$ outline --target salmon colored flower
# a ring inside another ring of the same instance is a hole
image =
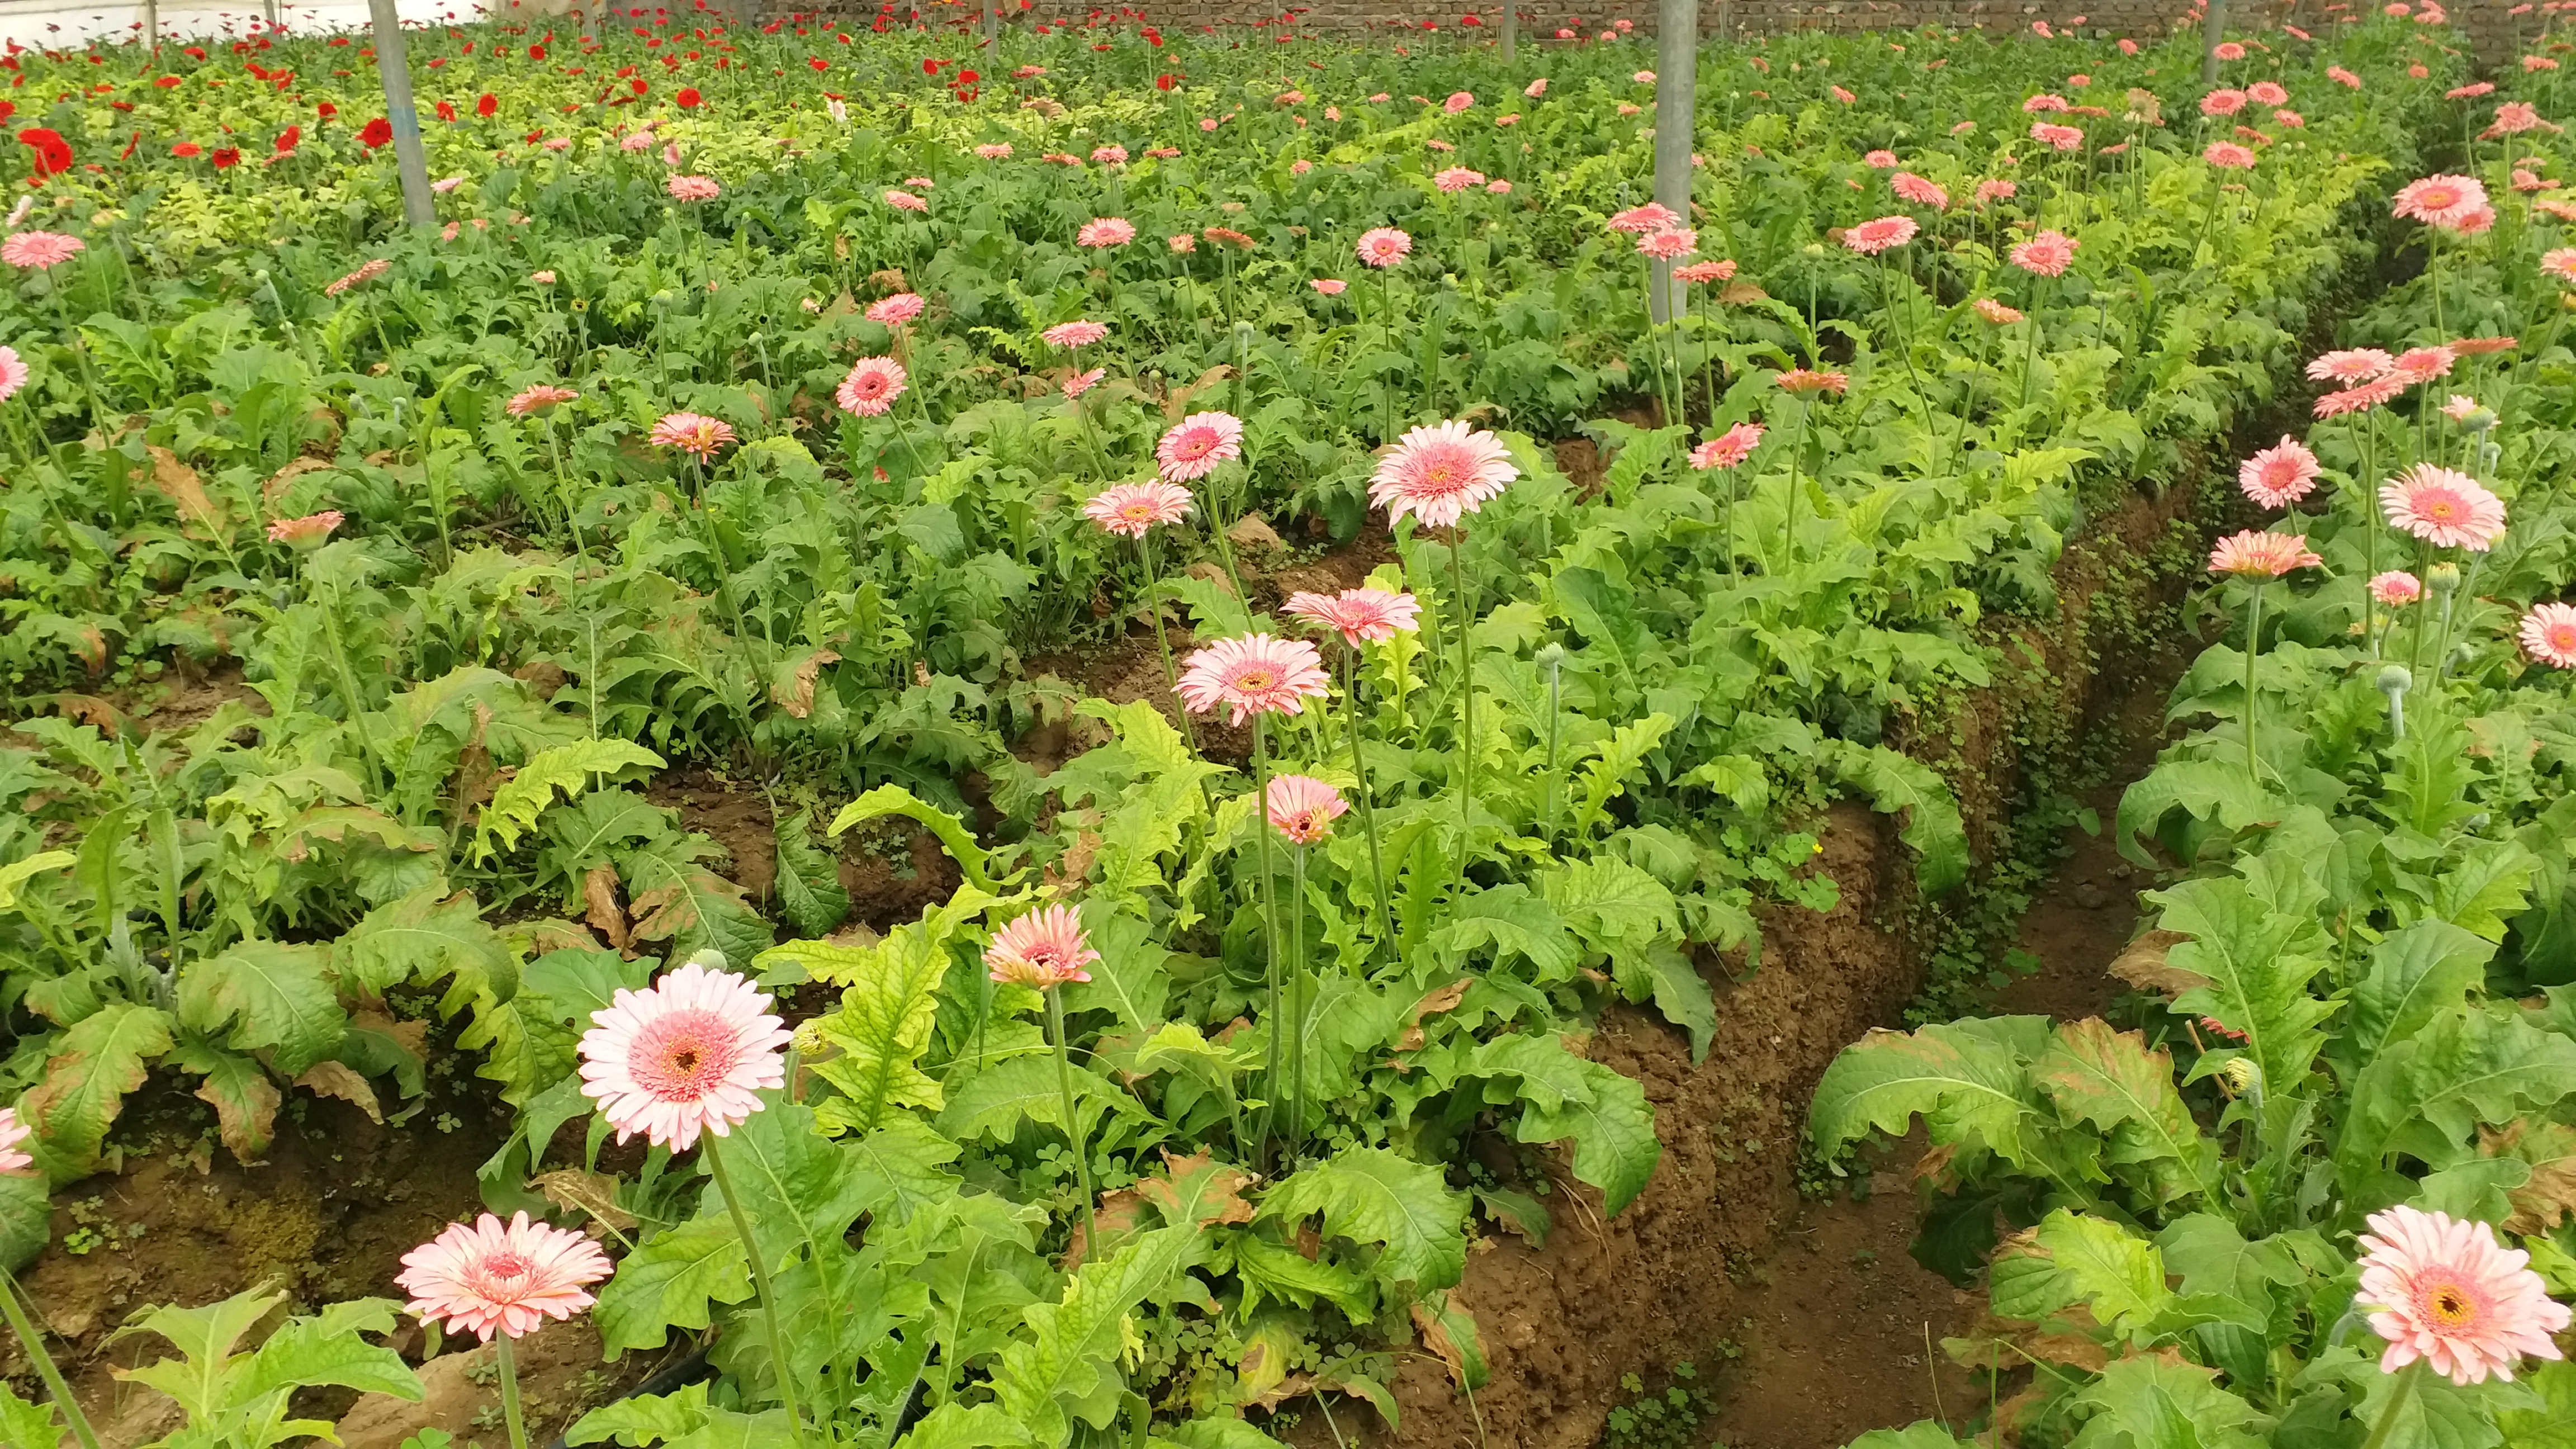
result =
[[[2409,349],[2396,357],[2387,376],[2403,385],[2417,385],[2437,380],[2448,375],[2456,360],[2457,354],[2447,346],[2432,346]]]
[[[1109,329],[1106,324],[1084,319],[1077,319],[1046,328],[1040,338],[1050,345],[1061,348],[1076,348],[1100,342],[1108,335]]]
[[[1304,699],[1326,696],[1331,688],[1319,654],[1311,643],[1256,633],[1241,638],[1222,639],[1192,654],[1175,689],[1192,713],[1208,713],[1222,706],[1231,710],[1229,724],[1240,726],[1249,713],[1301,714]]]
[[[2412,604],[2424,595],[2424,584],[2413,573],[2400,570],[2391,570],[2372,576],[2367,585],[2371,597],[2381,605],[2394,608]]]
[[[2328,78],[2351,89],[2358,90],[2362,88],[2362,83],[2358,75],[2339,65],[2327,68]]]
[[[2379,1366],[2392,1373],[2420,1359],[2461,1386],[2482,1382],[2490,1376],[2510,1381],[2521,1357],[2562,1358],[2551,1336],[2569,1327],[2570,1309],[2551,1300],[2541,1277],[2528,1267],[2528,1253],[2503,1248],[2488,1225],[2401,1205],[2367,1218],[2371,1232],[2357,1239],[2363,1252],[2356,1306],[2368,1310],[2370,1327],[2388,1342]]]
[[[2203,159],[2213,166],[2222,169],[2252,169],[2257,163],[2257,156],[2250,148],[2230,142],[2213,142],[2203,150]]]
[[[1989,201],[2011,199],[2017,197],[2017,183],[2007,179],[1991,178],[1980,182],[1974,194],[1973,203],[1979,207],[1984,207]]]
[[[1894,152],[1883,149],[1869,151],[1864,157],[1864,164],[1874,169],[1888,170],[1900,165],[1898,158]]]
[[[1339,296],[1346,290],[1347,284],[1344,280],[1336,278],[1316,278],[1310,280],[1310,286],[1317,293],[1328,296]]]
[[[1938,210],[1946,210],[1951,200],[1943,187],[1910,172],[1899,171],[1890,178],[1892,192],[1901,199]]]
[[[657,421],[648,436],[648,442],[655,446],[673,447],[697,456],[701,461],[709,460],[723,446],[737,441],[736,433],[727,422],[707,416],[684,411],[667,414]]]
[[[1168,241],[1169,249],[1175,253],[1193,253],[1197,246],[1197,239],[1194,233],[1185,232],[1169,236]]]
[[[2317,456],[2301,443],[2285,435],[2276,446],[2258,451],[2241,463],[2239,473],[2240,488],[2251,499],[2264,508],[2284,508],[2308,494],[2322,469]]]
[[[513,1339],[536,1330],[548,1319],[564,1320],[595,1301],[585,1287],[609,1276],[612,1266],[602,1250],[583,1234],[533,1222],[523,1210],[506,1223],[486,1211],[470,1226],[458,1222],[403,1257],[404,1270],[394,1281],[412,1296],[405,1309],[426,1322],[444,1321],[449,1332],[472,1332],[488,1343],[496,1332]]]
[[[4,402],[18,393],[30,379],[31,370],[14,347],[0,346],[0,402]]]
[[[1651,202],[1616,213],[1606,223],[1611,230],[1641,235],[1681,224],[1684,217],[1657,202]]]
[[[2276,579],[2297,568],[2321,565],[2321,557],[2306,548],[2306,537],[2248,530],[2221,539],[2210,554],[2209,569],[2214,573],[2259,580]]]
[[[1690,255],[1697,247],[1697,233],[1694,229],[1677,227],[1641,236],[1636,243],[1636,250],[1643,255],[1660,260],[1671,260]]]
[[[666,179],[665,188],[669,195],[682,202],[701,202],[715,199],[720,195],[721,187],[713,178],[695,175],[675,174]]]
[[[1474,99],[1472,93],[1463,90],[1451,94],[1443,102],[1444,113],[1452,115],[1463,113],[1474,105]]]
[[[2247,92],[2230,88],[2220,88],[2204,96],[2199,103],[2199,108],[2204,116],[2221,117],[2233,115],[2242,110],[2249,100]]]
[[[1044,991],[1066,983],[1087,982],[1091,979],[1085,967],[1102,959],[1090,946],[1076,912],[1065,905],[1049,905],[1015,919],[996,932],[982,955],[992,981]]]
[[[1285,774],[1271,777],[1265,795],[1265,814],[1271,826],[1300,847],[1317,843],[1331,835],[1331,821],[1349,810],[1349,802],[1332,786],[1321,780],[1299,774]]]
[[[2307,364],[2306,375],[2312,379],[2333,381],[2348,386],[2377,379],[2387,374],[2394,365],[2394,358],[2384,350],[2373,348],[2330,350]],[[2576,255],[2576,249],[2571,249],[2571,255]]]
[[[2409,183],[2398,191],[2393,204],[2392,215],[2444,228],[2457,228],[2479,210],[2488,207],[2488,197],[2482,185],[2473,178],[2446,174],[2427,177]]]
[[[1164,433],[1156,447],[1158,472],[1165,482],[1182,483],[1204,477],[1222,464],[1240,457],[1243,426],[1237,417],[1219,410],[1189,415]]]
[[[2246,95],[2251,102],[2266,106],[2284,106],[2289,99],[2287,90],[2275,81],[2264,80],[2246,87]]]
[[[33,1130],[20,1121],[14,1108],[0,1108],[0,1174],[14,1175],[25,1173],[33,1164],[32,1156],[18,1148],[31,1135]]]
[[[882,192],[882,199],[888,205],[898,210],[925,215],[930,209],[926,199],[918,195],[899,189],[888,188]]]
[[[1356,255],[1365,265],[1382,269],[1402,261],[1412,248],[1412,240],[1406,232],[1392,227],[1378,227],[1364,232],[1356,244]]]
[[[1453,194],[1483,185],[1488,178],[1482,173],[1466,167],[1448,167],[1434,174],[1433,179],[1436,189],[1447,194]]]
[[[1061,387],[1063,395],[1069,400],[1077,399],[1101,381],[1106,375],[1106,368],[1094,368],[1067,376]]]
[[[1418,602],[1413,594],[1362,587],[1327,595],[1304,591],[1292,593],[1283,607],[1284,613],[1334,628],[1354,648],[1364,642],[1384,642],[1400,631],[1409,632],[1418,629]]]
[[[1981,318],[1993,325],[2000,326],[2010,325],[2024,320],[2024,315],[2020,310],[1990,298],[1978,298],[1972,305]]]
[[[875,417],[886,414],[908,387],[908,374],[901,364],[889,357],[867,357],[855,362],[836,390],[836,402],[846,412],[857,417]]]
[[[1154,527],[1179,523],[1187,517],[1194,503],[1189,490],[1177,484],[1156,480],[1112,485],[1085,502],[1082,509],[1086,517],[1107,532],[1133,538],[1143,538]]]
[[[702,1131],[722,1137],[764,1105],[756,1093],[784,1083],[783,1049],[792,1035],[768,1009],[772,999],[744,976],[691,960],[643,990],[617,989],[610,1006],[591,1013],[592,1026],[578,1041],[583,1093],[594,1100],[622,1143],[641,1132],[653,1144],[682,1152],[695,1145]]]
[[[2044,230],[2009,249],[2009,260],[2015,266],[2035,275],[2050,277],[2060,277],[2070,266],[2078,247],[2076,240],[2056,230]]]
[[[1077,231],[1076,244],[1083,247],[1099,249],[1123,245],[1133,240],[1136,235],[1136,228],[1124,218],[1097,218],[1083,224]]]
[[[1733,468],[1743,463],[1759,445],[1765,433],[1764,425],[1747,421],[1735,424],[1715,438],[1708,439],[1692,450],[1689,456],[1690,465],[1698,470]]]
[[[577,399],[580,395],[577,391],[550,384],[536,384],[512,397],[506,405],[506,411],[513,417],[525,417]]]
[[[271,542],[279,543],[300,551],[309,551],[319,547],[344,520],[344,515],[336,510],[326,510],[305,517],[275,520],[268,526],[267,535]]]
[[[2403,393],[2406,384],[2394,378],[2383,377],[2350,388],[2325,394],[2318,398],[2313,407],[2313,415],[2321,419],[2367,410],[2391,401]]]
[[[2525,650],[2534,658],[2558,668],[2576,668],[2576,607],[2563,602],[2545,602],[2535,606],[2519,625],[2518,637]]]
[[[980,158],[986,160],[999,160],[1009,158],[1013,153],[1013,147],[1007,143],[989,143],[975,146],[974,153]]]
[[[891,295],[873,303],[864,311],[867,319],[890,328],[903,326],[918,318],[926,308],[926,300],[918,294],[906,292]]]
[[[86,249],[86,244],[80,238],[60,233],[35,230],[15,233],[0,243],[0,261],[18,268],[47,269],[68,261]]]
[[[2384,485],[2379,495],[2391,526],[2438,547],[2460,547],[2479,552],[2487,551],[2507,527],[2504,502],[2469,475],[2429,463],[2418,463]]]
[[[1451,527],[1505,489],[1520,474],[1499,438],[1452,419],[1432,426],[1411,428],[1378,462],[1370,483],[1370,502],[1388,510],[1390,524],[1411,512],[1424,527]]]
[[[1910,217],[1897,214],[1858,223],[1843,233],[1843,245],[1854,251],[1866,255],[1876,255],[1910,241],[1919,232],[1919,225]]]
[[[1848,389],[1849,375],[1839,372],[1798,368],[1777,373],[1776,384],[1781,391],[1794,394],[1825,392],[1842,393]]]
[[[2080,127],[2046,122],[2033,122],[2029,132],[2031,138],[2060,152],[2074,152],[2082,146],[2085,134]]]
[[[1675,267],[1671,274],[1674,280],[1690,284],[1701,284],[1729,280],[1736,274],[1737,264],[1731,259],[1712,259]]]

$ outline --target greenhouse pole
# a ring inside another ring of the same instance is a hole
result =
[[[1698,0],[1660,0],[1656,85],[1654,198],[1682,217],[1682,225],[1691,225],[1692,158],[1695,138],[1695,66],[1697,46]],[[1651,319],[1659,326],[1671,320],[1675,312],[1670,260],[1655,262],[1655,281],[1649,293]]]
[[[419,227],[434,224],[436,217],[402,33],[395,0],[370,0],[374,39],[380,77],[385,94],[403,194],[406,221]]]
[[[1513,64],[1516,58],[1517,0],[1507,0],[1501,11],[1500,26],[1500,42],[1502,59],[1507,66]]]
[[[984,12],[984,39],[988,54],[997,56],[998,52],[1000,17],[999,0],[987,0]]]
[[[2223,39],[2225,22],[2226,0],[2208,0],[2204,31],[2204,49],[2201,82],[2204,87],[2215,85],[2219,76],[2219,61],[2216,49]]]

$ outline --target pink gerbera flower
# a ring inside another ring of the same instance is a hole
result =
[[[2436,227],[2456,228],[2490,203],[2482,184],[2473,178],[2445,174],[2427,177],[2409,183],[2397,193],[2392,210],[2394,216],[2414,219]]]
[[[2073,152],[2082,146],[2085,134],[2080,127],[2048,122],[2033,122],[2029,132],[2031,138],[2060,152]]]
[[[5,402],[23,388],[31,376],[31,370],[14,347],[0,346],[0,402]]]
[[[1313,845],[1330,835],[1331,821],[1349,810],[1349,803],[1334,787],[1319,779],[1299,774],[1285,774],[1272,777],[1265,793],[1265,812],[1269,823],[1291,842],[1301,846]]]
[[[1843,393],[1848,389],[1849,375],[1839,372],[1797,368],[1777,373],[1775,381],[1781,391],[1793,394],[1824,392]]]
[[[1042,340],[1055,347],[1072,348],[1089,345],[1103,340],[1109,333],[1108,325],[1095,321],[1077,319],[1052,326],[1041,333]]]
[[[721,193],[721,186],[713,178],[695,175],[675,174],[666,179],[666,192],[676,200],[687,203],[715,200]]]
[[[486,1211],[471,1226],[457,1222],[403,1257],[404,1270],[394,1281],[412,1297],[405,1310],[432,1324],[443,1320],[448,1331],[470,1331],[488,1343],[497,1332],[514,1339],[533,1331],[550,1318],[562,1321],[595,1301],[585,1287],[610,1275],[611,1264],[598,1245],[582,1234],[533,1222],[523,1210],[506,1223]]]
[[[2243,109],[2249,98],[2246,92],[2230,88],[2222,88],[2211,92],[2203,97],[2199,103],[2199,108],[2204,115],[2214,117],[2234,115]]]
[[[2384,1372],[2394,1372],[2420,1359],[2459,1385],[2478,1383],[2492,1375],[2510,1382],[2515,1365],[2525,1355],[2548,1359],[2563,1357],[2551,1337],[2569,1325],[2570,1309],[2549,1299],[2543,1279],[2528,1267],[2528,1253],[2502,1248],[2489,1226],[2401,1205],[2367,1218],[2372,1231],[2357,1239],[2363,1253],[2356,1305],[2371,1310],[2369,1324],[2388,1344],[2379,1362]]]
[[[673,447],[694,454],[702,460],[710,459],[718,449],[737,440],[734,430],[721,420],[691,412],[672,412],[658,420],[648,435],[648,442],[655,446]]]
[[[1347,282],[1338,278],[1317,278],[1310,281],[1310,285],[1317,293],[1328,296],[1339,296],[1347,289]]]
[[[2328,351],[2307,364],[2306,375],[2311,379],[2332,381],[2347,386],[2376,379],[2387,374],[2394,364],[2392,355],[2376,347]]]
[[[2458,547],[2485,552],[2506,528],[2506,511],[2502,500],[2468,475],[2430,463],[2419,463],[2383,486],[2379,497],[2392,526],[2437,547]]]
[[[2367,586],[2371,597],[2383,606],[2400,607],[2414,603],[2422,597],[2425,585],[2411,572],[2393,569],[2373,576]]]
[[[1418,602],[1412,594],[1362,587],[1330,595],[1301,591],[1292,594],[1284,605],[1284,613],[1337,629],[1352,648],[1364,642],[1385,642],[1398,632],[1418,629]]]
[[[890,328],[903,326],[918,318],[926,308],[925,299],[918,294],[906,292],[891,295],[873,303],[864,311],[867,319]]]
[[[702,1130],[721,1137],[762,1107],[757,1091],[781,1086],[784,1080],[783,1049],[792,1035],[769,1010],[770,998],[745,977],[691,960],[644,990],[618,989],[609,1007],[591,1013],[594,1026],[579,1039],[581,1091],[595,1100],[622,1143],[640,1132],[653,1144],[682,1152],[695,1145]]]
[[[34,1164],[32,1156],[19,1149],[19,1145],[32,1135],[32,1129],[20,1121],[14,1108],[0,1108],[0,1174],[22,1174]]]
[[[1464,191],[1483,184],[1488,179],[1485,174],[1466,167],[1448,167],[1434,174],[1433,181],[1439,191],[1452,194]]]
[[[1864,163],[1874,169],[1889,170],[1899,165],[1899,159],[1894,152],[1883,149],[1869,151],[1864,157]]]
[[[536,384],[510,398],[505,410],[514,417],[525,417],[578,399],[580,394],[574,390],[550,384]]]
[[[1909,216],[1891,215],[1855,224],[1843,232],[1843,243],[1851,250],[1866,255],[1876,255],[1909,241],[1919,232],[1919,224]]]
[[[1156,448],[1159,475],[1167,482],[1180,483],[1206,476],[1220,465],[1240,457],[1243,426],[1239,419],[1226,412],[1210,411],[1190,415],[1164,433]]]
[[[2392,378],[2383,378],[2324,395],[2314,403],[2313,414],[2320,419],[2364,411],[2392,400],[2404,391],[2404,383]]]
[[[1733,468],[1743,463],[1761,442],[1765,432],[1764,425],[1747,421],[1737,423],[1716,437],[1706,440],[1691,451],[1689,458],[1691,466],[1698,470]]]
[[[1124,245],[1136,237],[1136,228],[1124,218],[1097,218],[1083,224],[1077,231],[1076,244],[1088,248],[1106,248]]]
[[[2214,573],[2264,580],[2278,578],[2297,568],[2321,565],[2322,558],[2306,548],[2306,537],[2248,530],[2221,539],[2210,554],[2209,569]]]
[[[2211,166],[2223,169],[2251,169],[2257,164],[2257,157],[2250,148],[2231,142],[2213,142],[2204,149],[2203,157]]]
[[[1659,203],[1650,201],[1640,206],[1620,211],[1612,216],[1607,224],[1611,230],[1641,235],[1678,225],[1684,220],[1679,214]]]
[[[1190,513],[1193,500],[1189,490],[1173,483],[1156,480],[1112,485],[1085,502],[1082,509],[1085,516],[1107,532],[1134,538],[1143,538],[1153,527],[1178,523]]]
[[[1736,263],[1730,259],[1712,259],[1675,267],[1671,274],[1674,280],[1690,284],[1701,284],[1732,279],[1737,269]]]
[[[853,416],[874,417],[887,413],[907,388],[908,376],[903,366],[891,358],[870,357],[856,361],[835,392],[838,405]]]
[[[1312,643],[1256,633],[1241,638],[1220,640],[1192,654],[1175,689],[1193,713],[1208,713],[1223,705],[1231,710],[1229,723],[1238,726],[1252,713],[1302,714],[1303,699],[1329,694],[1329,678]]]
[[[1367,230],[1356,243],[1356,254],[1364,264],[1381,269],[1399,263],[1412,249],[1412,240],[1406,232],[1389,226]]]
[[[2576,668],[2576,606],[2561,602],[2545,602],[2534,606],[2521,623],[2518,634],[2524,649],[2534,658],[2559,668]]]
[[[1672,228],[1638,237],[1635,250],[1644,255],[1661,260],[1673,260],[1690,254],[1696,249],[1697,231],[1690,228]]]
[[[2035,275],[2050,277],[2060,277],[2070,266],[2078,247],[2076,240],[2056,230],[2042,230],[2029,239],[2010,248],[2009,259],[2013,265]]]
[[[996,932],[982,956],[992,981],[1024,986],[1043,991],[1068,982],[1087,982],[1091,979],[1084,968],[1102,959],[1091,947],[1075,911],[1065,905],[1049,905],[1011,921]]]
[[[1972,306],[1982,319],[1996,326],[2007,326],[2024,320],[2024,314],[2019,310],[1992,298],[1977,298]]]
[[[1423,527],[1452,527],[1520,475],[1500,440],[1459,420],[1411,429],[1379,461],[1370,484],[1370,502],[1388,508],[1390,525],[1411,511]]]
[[[1062,393],[1069,400],[1077,399],[1101,381],[1106,375],[1105,366],[1071,374],[1066,377],[1062,385]]]
[[[926,198],[900,189],[887,189],[882,192],[882,199],[888,205],[896,209],[925,215],[930,208]]]
[[[1938,210],[1945,210],[1950,203],[1947,191],[1935,183],[1909,172],[1899,171],[1890,178],[1892,191],[1901,199]]]
[[[2265,508],[2283,508],[2308,494],[2322,469],[2317,456],[2301,443],[2285,435],[2276,446],[2260,450],[2240,464],[2239,485],[2247,496]]]
[[[1014,148],[1008,143],[987,143],[974,146],[974,153],[980,158],[986,160],[1002,160],[1012,156]]]
[[[2246,88],[2246,94],[2250,101],[2265,106],[2284,106],[2289,98],[2287,90],[2275,81],[2266,80],[2256,82]]]
[[[273,521],[266,532],[269,540],[300,551],[308,551],[319,547],[344,520],[344,516],[339,510],[327,510],[307,516]]]
[[[2409,349],[2395,358],[2388,374],[2390,379],[2409,386],[2429,382],[2446,376],[2455,364],[2457,354],[2448,346],[2433,346]]]
[[[75,236],[45,231],[24,231],[13,234],[0,243],[0,261],[19,268],[48,269],[67,261],[87,248],[85,242]]]

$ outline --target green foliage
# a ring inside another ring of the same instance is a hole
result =
[[[169,1342],[179,1353],[116,1375],[166,1394],[186,1414],[186,1426],[161,1443],[180,1449],[220,1445],[230,1449],[259,1449],[332,1429],[327,1421],[286,1418],[287,1400],[301,1387],[334,1386],[418,1401],[424,1395],[421,1383],[392,1349],[367,1342],[361,1334],[390,1332],[398,1305],[393,1300],[368,1298],[332,1304],[316,1315],[288,1317],[253,1348],[241,1347],[244,1336],[285,1300],[283,1295],[254,1289],[200,1308],[156,1307],[142,1313],[117,1335],[152,1334]]]

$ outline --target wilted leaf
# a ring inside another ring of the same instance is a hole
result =
[[[613,1175],[573,1169],[561,1169],[537,1175],[528,1184],[558,1207],[570,1211],[580,1211],[615,1229],[628,1230],[636,1225],[636,1217],[616,1204],[619,1178]]]
[[[2162,993],[2170,999],[2186,991],[2209,984],[2208,978],[2194,972],[2176,969],[2169,964],[2168,957],[2172,947],[2190,938],[2179,932],[2156,929],[2147,932],[2123,950],[2108,966],[2109,974],[2138,988]]]
[[[375,1092],[366,1079],[350,1067],[337,1060],[327,1060],[317,1063],[294,1079],[294,1084],[320,1095],[338,1098],[356,1105],[374,1122],[380,1123],[384,1120]]]

